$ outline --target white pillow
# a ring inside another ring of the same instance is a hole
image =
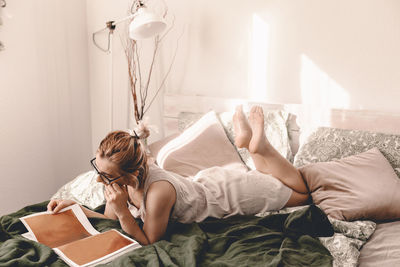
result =
[[[163,169],[177,173],[183,176],[194,176],[198,171],[212,167],[217,166],[228,168],[234,168],[240,171],[247,171],[247,167],[243,163],[235,148],[231,143],[225,133],[224,129],[219,121],[215,112],[211,110],[199,119],[199,120],[189,127],[178,136],[172,139],[159,150],[156,158],[159,166]]]
[[[103,184],[96,181],[97,175],[95,171],[89,171],[79,175],[71,181],[66,184],[59,189],[51,198],[52,199],[56,198],[65,199],[70,199],[76,201],[81,204],[93,209],[100,205],[105,203],[104,193],[103,192],[104,188]]]
[[[291,143],[287,125],[290,124],[290,116],[286,111],[280,110],[263,109],[264,113],[264,129],[267,137],[272,146],[284,157],[289,161],[293,163],[293,154],[291,148]],[[232,119],[234,112],[223,112],[216,115],[218,117],[225,131],[228,138],[232,144],[234,144],[235,134]],[[178,119],[178,129],[181,131],[187,128],[199,119],[202,115],[201,113],[181,112]],[[236,148],[242,160],[247,166],[250,169],[256,169],[247,149],[243,148],[239,149]],[[248,116],[248,112],[244,113]]]

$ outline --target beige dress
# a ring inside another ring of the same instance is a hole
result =
[[[147,190],[151,184],[157,181],[167,181],[175,188],[176,194],[176,201],[170,216],[171,220],[183,223],[200,222],[208,217],[223,218],[238,214],[245,215],[252,215],[262,212],[281,209],[287,203],[293,191],[277,179],[269,175],[264,174],[254,170],[247,172],[240,171],[218,167],[213,167],[199,172],[193,177],[183,177],[177,174],[163,170],[153,163],[149,167],[149,174],[144,186],[144,197],[139,210],[134,205],[129,205],[129,208],[134,217],[140,217],[144,222]]]

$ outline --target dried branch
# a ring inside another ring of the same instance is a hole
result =
[[[128,68],[129,82],[133,101],[135,114],[134,113],[136,122],[138,122],[140,117],[140,115],[138,111],[138,104],[136,90],[137,80],[136,69],[136,65],[134,55],[132,55],[132,54],[135,49],[137,45],[135,40],[128,40],[127,44],[125,48],[125,54],[128,60]]]
[[[178,49],[179,41],[183,35],[183,31],[182,33],[179,37],[176,43],[176,45],[173,57],[170,65],[167,72],[163,78],[163,79],[160,85],[155,94],[151,100],[147,108],[144,110],[143,115],[147,112],[150,107],[159,93],[163,87],[167,78],[169,75],[172,69],[173,64],[175,61],[175,60],[177,53]]]
[[[141,103],[143,99],[142,88],[142,79],[140,63],[140,59],[138,50],[138,46],[135,46],[135,52],[137,65],[137,71],[138,77],[137,77],[140,90],[139,89],[140,95]]]
[[[143,100],[141,104],[140,113],[141,117],[139,118],[142,119],[144,114],[144,109],[145,109],[148,92],[151,78],[153,73],[155,61],[156,61],[156,57],[158,49],[158,36],[154,39],[155,41],[154,48],[151,62],[149,72],[148,74],[146,83],[144,87],[144,95]]]
[[[171,25],[160,38],[159,42],[160,41],[161,42],[166,35],[171,31],[175,23],[175,17],[174,15],[171,23]]]

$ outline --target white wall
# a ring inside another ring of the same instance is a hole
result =
[[[176,23],[168,44],[164,47],[163,55],[168,56],[173,48],[175,41],[183,30],[184,34],[180,41],[179,55],[172,74],[167,84],[167,90],[174,93],[206,95],[210,96],[264,99],[269,102],[288,103],[303,103],[353,109],[368,109],[400,112],[400,48],[400,0],[263,0],[241,1],[222,0],[218,1],[174,0],[167,0],[169,12],[175,15]]]
[[[155,84],[159,84],[171,62],[173,53],[178,42],[178,54],[171,73],[165,85],[164,92],[182,94],[237,98],[252,98],[274,103],[298,103],[331,108],[366,109],[400,112],[400,48],[400,0],[262,0],[241,1],[223,0],[216,1],[176,0],[153,0],[145,2],[159,8],[168,7],[168,21],[175,19],[172,29],[163,42],[160,59],[157,63],[158,73],[154,78]],[[109,71],[109,57],[95,47],[89,39],[90,79],[92,114],[92,151],[96,149],[100,141],[110,129],[108,105]],[[128,92],[126,63],[120,39],[125,38],[123,24],[117,30],[114,39],[113,71],[114,105],[114,129],[124,129],[129,126]],[[89,34],[103,27],[105,21],[119,19],[127,14],[130,0],[87,0]],[[149,110],[150,123],[162,126],[162,96]],[[152,133],[151,142],[164,134],[161,128],[159,133]],[[150,91],[156,90],[154,84]]]
[[[126,129],[128,126],[128,103],[130,95],[128,93],[128,76],[126,60],[121,40],[125,40],[126,23],[119,24],[115,30],[112,45],[112,54],[106,53],[97,48],[93,43],[91,34],[106,27],[106,21],[118,20],[127,16],[130,1],[126,0],[115,1],[111,0],[87,0],[87,29],[90,36],[88,40],[89,72],[91,109],[92,119],[92,150],[95,152],[100,142],[109,131],[117,129]],[[107,47],[108,29],[96,35],[96,39],[100,46],[105,48]],[[110,97],[109,93],[110,89],[110,79],[112,79],[113,101],[113,127],[110,126],[110,113],[109,109]],[[112,64],[112,76],[109,72]]]
[[[46,200],[63,184],[78,174],[89,169],[89,160],[92,155],[91,146],[91,137],[87,50],[86,3],[79,0],[66,1],[56,0],[24,1],[23,0],[7,1],[7,6],[2,12],[4,25],[0,26],[0,39],[6,45],[6,50],[0,52],[0,143],[1,147],[0,160],[1,177],[0,194],[0,215],[19,209],[26,205]]]

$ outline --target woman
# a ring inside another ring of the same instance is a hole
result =
[[[235,133],[236,131],[235,146],[248,149],[257,169],[246,173],[215,167],[200,172],[193,179],[185,178],[173,173],[162,170],[154,164],[148,164],[146,153],[140,144],[139,137],[122,131],[112,132],[101,142],[95,157],[91,162],[98,174],[97,181],[104,183],[106,204],[104,214],[97,213],[82,207],[87,217],[98,217],[118,219],[123,230],[129,234],[140,243],[144,245],[150,244],[159,240],[163,237],[169,221],[174,220],[184,223],[204,220],[208,216],[220,218],[236,214],[255,214],[260,212],[305,204],[309,197],[308,190],[300,172],[285,159],[273,148],[265,137],[264,126],[264,115],[261,107],[255,106],[250,111],[249,120],[246,119],[241,107],[237,108],[233,118]],[[70,200],[53,199],[48,205],[48,210],[56,213],[62,209],[76,202]],[[143,230],[136,223],[134,218],[139,216],[144,221]]]

